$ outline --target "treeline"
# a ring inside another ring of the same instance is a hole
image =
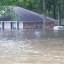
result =
[[[0,8],[1,10],[1,6],[8,6],[10,5],[15,6],[19,6],[30,10],[38,13],[43,14],[43,0],[0,0]],[[58,4],[60,4],[61,12],[61,18],[64,18],[64,0],[46,0],[46,15],[53,18],[57,19],[58,15]]]

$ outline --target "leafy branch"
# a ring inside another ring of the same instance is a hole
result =
[[[13,10],[11,11],[11,8],[10,8],[6,6],[7,7],[1,6],[0,7],[0,15],[3,16],[9,16],[11,12],[12,15],[12,18],[14,18],[18,17],[18,14],[14,12],[16,11]]]

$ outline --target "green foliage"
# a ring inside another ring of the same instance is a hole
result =
[[[12,15],[12,18],[15,18],[18,17],[18,14],[17,13],[15,13],[15,11],[12,10],[12,12],[10,8],[6,6],[6,7],[3,6],[0,6],[1,9],[0,9],[0,15],[9,16],[10,15],[10,10]],[[6,8],[6,11],[5,8]],[[4,11],[4,14],[3,11]],[[5,11],[4,10],[5,10]]]
[[[0,6],[0,11],[5,9],[4,8],[3,6]]]
[[[15,11],[12,11],[12,18],[15,18],[19,16],[17,15],[19,14],[15,13]]]
[[[0,11],[4,9],[3,5],[4,6],[19,6],[30,10],[38,13],[43,14],[43,0],[0,0]],[[63,13],[64,9],[64,0],[46,0],[46,12],[47,16],[54,17],[52,18],[57,18],[58,14],[57,11],[58,13],[57,9],[58,7],[58,3],[61,4],[61,13],[62,15],[61,16],[63,19],[64,15],[64,11]],[[9,16],[7,15],[9,15],[9,11],[7,10],[5,13],[5,15]],[[19,15],[16,15],[18,14],[12,13],[14,18],[15,15],[15,17]],[[2,14],[4,13],[0,12],[1,15],[4,15]]]
[[[9,16],[10,14],[10,9],[8,7],[4,14],[5,16]]]
[[[3,15],[2,11],[0,11],[0,15]]]

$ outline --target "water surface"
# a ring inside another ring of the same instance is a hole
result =
[[[1,31],[0,32],[0,64],[64,64],[64,31],[59,31],[49,30],[35,29],[24,29],[26,30],[12,31],[7,30]]]

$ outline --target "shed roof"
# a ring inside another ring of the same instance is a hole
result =
[[[27,22],[31,21],[32,23],[32,21],[37,22],[38,21],[42,22],[43,20],[43,15],[41,15],[39,14],[28,10],[17,6],[18,7],[16,7],[8,6],[15,11],[18,15],[18,17],[17,18],[13,18],[10,16],[4,16],[0,17],[0,21],[25,21],[23,22],[27,21]],[[55,21],[55,20],[49,17],[47,17],[47,21]]]

